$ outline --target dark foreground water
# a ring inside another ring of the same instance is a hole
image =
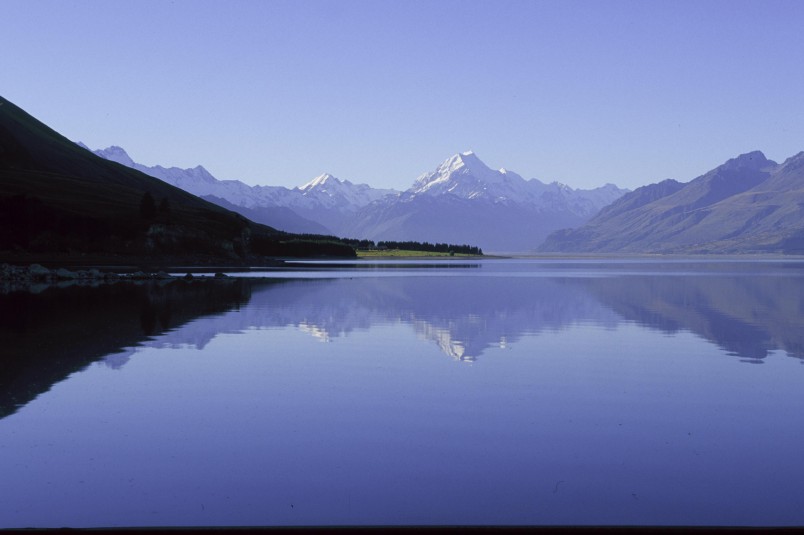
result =
[[[413,265],[401,262],[341,264],[335,268],[314,264],[267,274],[275,278],[37,289],[0,296],[0,527],[107,526],[446,524],[567,524],[804,525],[804,365],[804,263],[789,261],[582,261],[488,260]]]

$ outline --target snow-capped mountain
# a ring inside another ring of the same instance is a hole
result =
[[[492,170],[471,151],[453,155],[432,171],[422,175],[404,192],[374,188],[323,174],[302,185],[291,189],[278,186],[250,186],[237,180],[218,180],[201,166],[190,169],[150,167],[135,163],[121,147],[93,151],[100,156],[139,170],[241,214],[253,220],[290,232],[306,232],[379,240],[407,240],[473,244],[489,252],[520,252],[534,250],[548,234],[558,229],[579,226],[628,191],[611,184],[590,190],[575,189],[557,182],[546,184],[536,179],[527,180],[508,169]]]
[[[493,170],[487,166],[472,152],[464,152],[448,158],[432,172],[421,175],[407,191],[395,197],[390,196],[367,206],[358,213],[351,227],[346,228],[344,234],[378,240],[422,240],[424,235],[428,241],[475,244],[489,252],[520,252],[534,250],[548,233],[560,228],[579,226],[627,191],[610,184],[591,190],[576,190],[557,182],[546,184],[536,179],[527,180],[507,169]]]
[[[345,236],[342,232],[350,223],[357,211],[373,202],[389,197],[394,197],[399,193],[393,190],[373,188],[365,184],[354,184],[347,180],[341,180],[329,174],[324,174],[303,185],[289,190],[296,194],[289,198],[286,206],[303,217],[320,223],[330,230],[333,235]]]
[[[517,174],[504,169],[496,171],[488,168],[473,152],[469,151],[449,157],[434,171],[421,175],[408,191],[413,195],[437,195],[450,194],[466,199],[481,199],[496,202],[531,202],[535,199],[533,189],[527,181]]]
[[[252,187],[238,180],[219,180],[212,175],[201,165],[186,169],[175,167],[166,168],[160,165],[150,167],[134,162],[125,150],[118,146],[112,146],[105,149],[92,151],[97,155],[107,159],[135,169],[199,196],[206,196],[210,195],[225,199],[234,204],[240,206],[251,207],[258,206],[267,201],[274,201],[282,197],[285,193],[286,188],[265,186]]]
[[[364,184],[354,184],[346,180],[342,181],[329,174],[323,174],[302,186],[291,189],[279,186],[250,186],[238,180],[218,180],[202,166],[185,169],[176,167],[148,166],[134,162],[124,149],[116,145],[105,149],[92,151],[97,155],[148,174],[226,208],[236,211],[253,220],[286,231],[325,234],[336,234],[351,215],[368,204],[390,194],[396,194],[393,190],[372,188]]]
[[[463,199],[472,200],[476,199],[494,203],[525,204],[549,210],[555,210],[558,203],[564,204],[569,211],[583,217],[594,215],[599,209],[620,197],[625,191],[611,184],[591,190],[576,190],[558,182],[546,184],[536,179],[526,180],[516,173],[504,168],[493,170],[480,160],[471,150],[453,156],[446,160],[434,171],[421,175],[408,191],[412,196],[421,195],[436,195],[451,194]]]
[[[364,184],[354,184],[347,180],[340,180],[330,174],[326,173],[301,186],[293,189],[300,191],[307,198],[314,197],[319,203],[331,208],[344,207],[350,210],[361,207],[396,192],[390,189],[377,189]]]

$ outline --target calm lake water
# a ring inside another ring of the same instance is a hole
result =
[[[804,525],[804,365],[804,261],[520,260],[305,263],[240,279],[39,289],[0,295],[0,527],[48,527],[241,525],[550,524]]]

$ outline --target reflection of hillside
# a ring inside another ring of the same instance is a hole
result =
[[[573,282],[584,287],[593,295],[626,319],[669,332],[689,330],[717,344],[727,351],[755,362],[760,362],[771,351],[780,349],[795,357],[804,359],[804,278],[785,276],[722,275],[718,276],[635,276],[600,279],[577,279]]]
[[[0,418],[8,415],[72,373],[107,355],[110,366],[118,366],[124,363],[132,347],[201,316],[213,314],[239,306],[249,300],[250,284],[234,281],[152,282],[144,284],[122,283],[92,287],[50,288],[37,295],[21,292],[0,296],[0,346],[2,350],[2,373],[0,377]]]

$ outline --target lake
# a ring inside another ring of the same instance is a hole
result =
[[[0,344],[3,370],[0,382],[0,527],[387,525],[804,525],[804,424],[804,262],[796,259],[523,259],[309,262],[228,279],[39,288],[0,295]]]

